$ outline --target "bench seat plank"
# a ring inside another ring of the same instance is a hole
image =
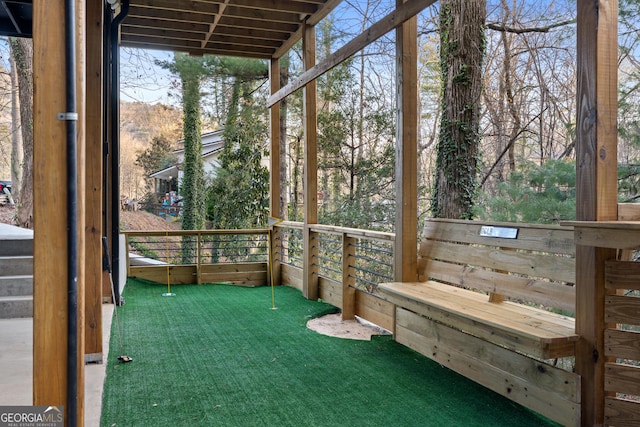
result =
[[[497,303],[488,303],[486,295],[433,281],[428,282],[404,283],[399,282],[379,284],[378,289],[384,299],[429,318],[467,333],[513,350],[544,359],[574,355],[574,343],[579,339],[575,332],[574,319],[532,307],[507,302]]]

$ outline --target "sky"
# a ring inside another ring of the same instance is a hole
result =
[[[173,57],[173,52],[161,51],[142,50],[127,48],[121,48],[121,100],[128,102],[140,101],[153,104],[158,103],[176,106],[180,106],[175,84],[175,78],[167,71],[156,65],[155,61],[171,61]],[[395,4],[395,0],[343,0],[336,8],[331,15],[341,36],[332,42],[332,51],[336,50],[356,35],[364,31],[362,19],[365,15],[369,17],[365,24],[366,28],[388,13]],[[534,8],[547,11],[550,19],[557,13],[564,14],[569,10],[575,9],[575,3],[570,0],[541,0],[534,2],[523,0],[516,3],[524,14],[530,8]],[[488,0],[488,12],[490,16],[501,7],[499,0]],[[426,15],[437,13],[433,10],[422,12]]]
[[[176,97],[170,95],[176,93],[174,89],[174,78],[170,72],[155,64],[155,61],[173,61],[173,52],[132,49],[128,48],[120,48],[121,60],[121,100],[127,102],[143,102],[152,104],[161,103],[167,105],[180,105]]]

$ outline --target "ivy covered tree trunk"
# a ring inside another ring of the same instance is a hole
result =
[[[182,57],[175,59],[182,82],[184,121],[184,171],[180,191],[183,203],[182,212],[182,230],[198,230],[204,227],[206,200],[206,190],[204,178],[204,170],[202,154],[200,94],[200,84],[203,74],[201,63],[197,63],[199,58]],[[189,236],[184,236],[182,245],[183,251],[183,263],[191,263],[195,261],[196,242]]]
[[[485,50],[485,40],[484,31],[486,16],[486,0],[442,0],[440,4],[440,57],[442,73],[442,112],[437,152],[435,186],[432,198],[431,210],[434,217],[471,219],[476,195],[478,147],[480,139],[479,127],[480,104],[482,89],[482,66]]]
[[[264,63],[249,59],[244,60],[227,61],[223,63],[230,74],[234,76],[230,95],[230,106],[224,130],[224,146],[219,158],[220,166],[212,182],[209,195],[208,218],[215,228],[231,229],[265,227],[267,223],[269,199],[269,170],[260,163],[265,153],[265,141],[268,140],[266,110],[263,105],[256,101],[253,95],[260,81],[264,80],[269,73]],[[236,253],[247,248],[236,248]]]

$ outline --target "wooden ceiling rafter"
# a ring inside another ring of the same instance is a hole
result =
[[[199,55],[208,54],[260,58],[278,58],[291,48],[301,38],[303,25],[307,22],[314,25],[328,15],[342,0],[130,0],[129,14],[123,23],[121,35],[122,45],[127,47],[179,51]]]
[[[210,28],[201,43],[201,48],[205,48],[208,42],[210,41],[213,34],[219,23],[221,18],[224,14],[228,5],[230,0],[226,0],[220,4],[218,13],[215,15],[214,20],[210,25]]]

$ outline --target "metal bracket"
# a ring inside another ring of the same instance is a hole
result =
[[[68,113],[58,113],[57,115],[57,119],[63,121],[77,121],[78,119],[78,113],[66,112]]]

